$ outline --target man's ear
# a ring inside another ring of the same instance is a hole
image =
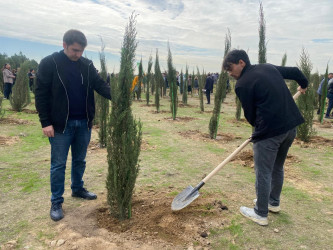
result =
[[[239,65],[243,67],[247,66],[246,65],[246,64],[241,58],[239,61]]]
[[[67,47],[67,45],[64,41],[63,43],[63,48],[66,49]]]

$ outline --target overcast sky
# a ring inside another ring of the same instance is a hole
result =
[[[98,52],[101,48],[101,36],[107,48],[105,48],[108,71],[118,70],[120,62],[119,56],[125,28],[129,17],[134,10],[137,15],[137,35],[138,45],[136,53],[137,62],[142,56],[145,71],[150,54],[155,58],[156,48],[159,52],[159,58],[162,70],[166,69],[167,51],[167,42],[169,41],[175,67],[179,71],[188,65],[191,72],[197,66],[207,72],[219,72],[222,64],[226,32],[230,29],[232,48],[238,48],[248,51],[252,64],[258,63],[259,23],[259,0],[132,0],[12,0],[8,1],[0,0],[1,11],[0,20],[0,53],[5,53],[10,56],[21,51],[29,58],[39,61],[44,57],[62,48],[62,38],[65,31],[72,28],[81,30],[86,35],[88,42],[85,55],[94,61],[95,66],[99,68]],[[333,71],[333,0],[262,0],[266,25],[267,59],[269,63],[280,65],[284,54],[287,53],[287,65],[296,67],[303,47],[306,50],[313,65],[313,72],[324,73],[327,63],[329,63],[329,71]]]

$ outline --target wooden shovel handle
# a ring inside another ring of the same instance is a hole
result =
[[[246,146],[248,145],[251,140],[251,137],[244,142],[231,154],[221,163],[210,173],[201,181],[205,183],[213,176],[224,166],[237,154]]]
[[[244,142],[231,154],[222,162],[210,173],[201,181],[205,183],[212,177],[224,166],[236,155],[245,147],[248,145],[252,138],[251,137]],[[293,97],[294,100],[296,100],[301,94],[300,90],[299,92],[298,90],[297,92]]]

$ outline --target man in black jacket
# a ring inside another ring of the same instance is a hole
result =
[[[210,104],[210,95],[213,90],[213,87],[214,81],[211,76],[209,72],[208,75],[206,79],[205,88],[206,92],[207,104]]]
[[[257,199],[254,200],[255,208],[241,207],[240,210],[241,214],[259,224],[260,225],[268,225],[268,211],[275,212],[280,212],[280,196],[282,188],[284,171],[283,166],[289,149],[296,135],[296,127],[305,121],[299,111],[283,79],[291,79],[297,81],[300,86],[297,90],[304,94],[308,85],[308,80],[297,67],[283,67],[266,64],[251,65],[249,58],[244,50],[233,50],[224,58],[223,67],[229,74],[237,80],[235,91],[241,102],[244,110],[244,114],[249,123],[255,128],[252,137],[256,178],[256,184],[255,184]]]
[[[90,200],[97,198],[96,194],[87,191],[83,186],[84,182],[82,180],[86,165],[85,159],[89,142],[90,143],[92,123],[95,113],[94,94],[94,90],[106,98],[111,99],[110,86],[101,79],[91,61],[82,57],[83,52],[87,44],[86,36],[80,31],[76,30],[69,30],[64,34],[63,41],[63,50],[46,57],[41,62],[39,66],[35,91],[35,102],[44,135],[48,137],[51,145],[51,169],[50,173],[51,191],[51,206],[50,215],[52,220],[57,221],[62,219],[64,215],[62,209],[66,164],[69,148],[71,148],[72,157],[71,176],[71,182],[72,196]]]

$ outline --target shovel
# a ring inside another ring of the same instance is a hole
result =
[[[187,206],[197,198],[199,197],[199,189],[203,186],[204,186],[207,181],[212,177],[236,155],[245,147],[248,145],[251,140],[251,137],[244,142],[231,154],[221,163],[210,173],[196,186],[194,188],[190,185],[187,187],[180,193],[175,197],[171,205],[171,210],[176,211],[181,210]],[[293,97],[295,101],[301,93],[299,90]]]

